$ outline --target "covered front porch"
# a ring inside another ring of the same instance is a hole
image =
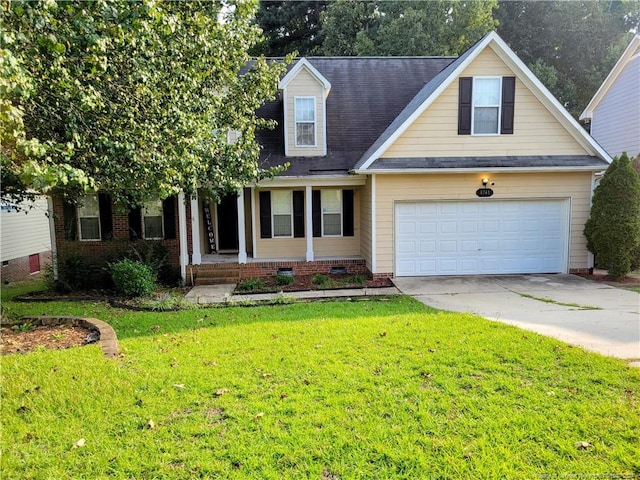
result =
[[[181,253],[184,280],[189,284],[198,284],[214,283],[215,278],[225,281],[238,280],[252,277],[271,276],[284,272],[297,275],[344,272],[351,274],[370,274],[366,260],[360,253],[359,218],[355,223],[357,233],[322,238],[317,235],[312,202],[313,192],[318,193],[318,187],[307,186],[290,188],[289,191],[297,192],[299,204],[304,210],[300,217],[294,217],[293,208],[290,214],[292,229],[290,236],[265,238],[261,230],[265,222],[261,192],[277,190],[252,187],[244,188],[234,194],[223,197],[217,202],[196,196],[188,201],[188,222],[181,234],[186,246]],[[350,188],[351,222],[355,216],[354,201],[354,189]],[[267,220],[274,222],[275,215]],[[342,190],[332,187],[342,194]]]

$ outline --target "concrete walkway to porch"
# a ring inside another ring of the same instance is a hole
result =
[[[186,299],[194,303],[201,304],[233,303],[250,302],[267,302],[276,299],[314,299],[367,296],[392,295],[401,293],[396,287],[369,288],[343,289],[339,289],[274,293],[246,294],[233,294],[236,284],[227,284],[223,285],[215,285],[197,286],[191,289],[186,295]]]

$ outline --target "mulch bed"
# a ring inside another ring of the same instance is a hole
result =
[[[31,326],[27,323],[24,324],[4,327],[0,328],[0,354],[25,353],[40,347],[48,349],[65,349],[77,346],[85,345],[94,342],[88,341],[92,331],[82,327],[73,325],[61,325]]]
[[[393,286],[393,284],[388,278],[372,279],[366,279],[364,283],[348,282],[349,276],[334,274],[329,274],[324,277],[328,277],[330,281],[329,285],[319,285],[313,282],[314,275],[294,275],[292,284],[286,285],[278,285],[276,277],[266,277],[259,279],[265,282],[264,288],[249,290],[243,290],[239,288],[243,282],[239,283],[234,292],[236,294],[270,293],[285,292],[307,291],[324,290],[362,288],[377,288]]]

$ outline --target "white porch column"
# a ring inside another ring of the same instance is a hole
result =
[[[244,197],[244,189],[242,188],[238,190],[237,203],[238,229],[238,246],[239,250],[238,255],[238,262],[242,264],[246,264],[247,262],[246,241],[245,232],[245,220]]]
[[[252,249],[253,247],[252,255],[254,259],[258,258],[257,245],[257,229],[256,215],[255,192],[255,188],[251,187],[250,191],[251,199],[251,208],[252,242]]]
[[[188,255],[186,211],[185,196],[183,192],[178,193],[178,214],[179,224],[180,268],[182,280],[186,282],[186,267],[189,261]]]
[[[191,198],[191,218],[192,240],[192,262],[195,266],[201,264],[201,259],[200,226],[199,201],[197,191]]]
[[[313,240],[313,230],[312,207],[312,186],[306,186],[305,193],[305,226],[306,248],[306,261],[314,261]]]
[[[377,242],[376,201],[377,196],[376,189],[376,175],[372,173],[371,178],[371,271],[373,274],[377,273]]]

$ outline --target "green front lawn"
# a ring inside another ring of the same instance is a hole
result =
[[[2,357],[2,479],[116,478],[133,479],[235,478],[240,479],[484,478],[631,477],[640,475],[640,372],[617,360],[599,356],[535,334],[472,316],[431,310],[404,296],[381,300],[207,309],[166,313],[134,313],[111,308],[102,303],[19,304],[4,300],[5,306],[18,313],[80,314],[96,316],[114,325],[124,355],[115,361],[105,359],[97,346]],[[85,446],[72,447],[82,438]]]

